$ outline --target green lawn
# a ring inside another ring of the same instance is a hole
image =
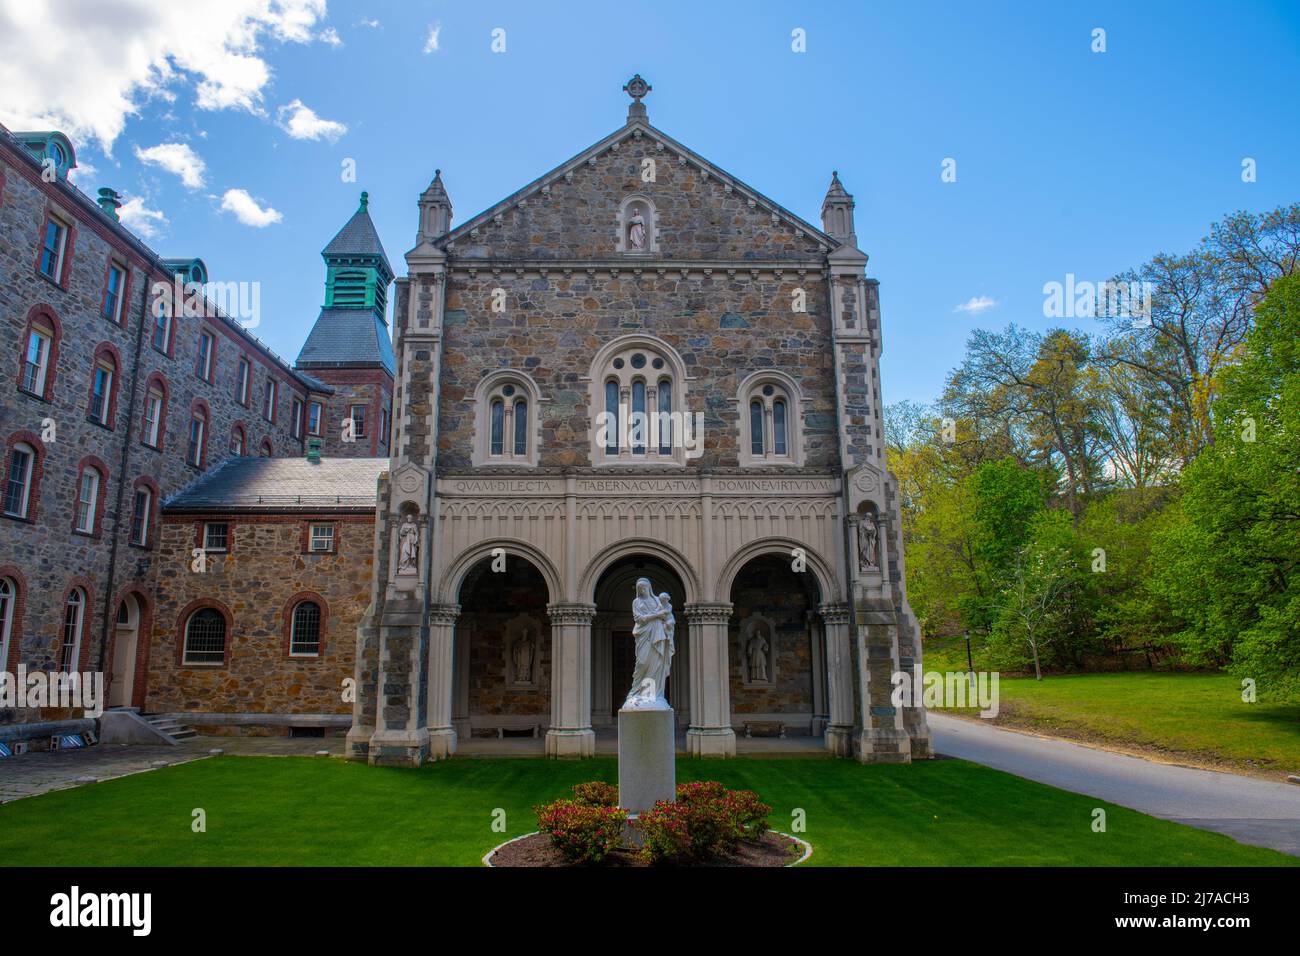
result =
[[[566,794],[573,782],[617,779],[614,758],[567,762],[538,759],[457,759],[413,770],[374,768],[333,759],[222,756],[0,805],[0,863],[8,865],[478,865],[482,855],[499,841],[536,829],[530,806]],[[811,865],[1298,865],[1300,860],[960,761],[926,761],[907,766],[865,766],[846,760],[742,759],[727,761],[679,760],[679,780],[717,779],[732,787],[754,789],[773,807],[772,825],[789,832],[796,807],[806,814],[806,837],[816,848]],[[1106,833],[1092,832],[1093,810],[1100,805],[1107,813]],[[206,833],[191,832],[194,808],[206,810]],[[490,828],[495,808],[506,810],[506,834]]]
[[[1300,773],[1300,704],[1242,702],[1240,681],[1223,673],[1141,672],[1047,676],[1040,682],[1028,677],[1000,678],[1000,713],[996,723],[1123,748],[1152,752],[1172,760],[1281,775]],[[966,670],[964,643],[948,641],[933,649],[927,644],[924,664],[926,671]]]

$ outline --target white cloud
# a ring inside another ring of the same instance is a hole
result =
[[[206,166],[201,157],[197,155],[187,143],[165,143],[142,149],[136,145],[134,152],[137,159],[143,163],[155,165],[180,177],[183,185],[190,189],[197,189],[203,187],[205,180]]]
[[[0,0],[0,121],[12,129],[60,129],[76,141],[93,138],[107,154],[128,120],[149,98],[174,99],[178,89],[193,86],[197,107],[210,110],[236,108],[260,114],[263,92],[273,73],[263,54],[266,42],[311,42],[316,24],[325,16],[325,0],[123,0],[110,4],[97,0],[62,0],[58,3],[34,3],[29,0]]]
[[[428,35],[423,50],[425,54],[436,52],[439,48],[439,36],[441,28],[440,22],[430,26]]]
[[[263,208],[245,189],[233,188],[226,191],[222,198],[221,208],[234,214],[241,223],[259,228],[282,221],[282,214],[269,206]]]
[[[118,214],[122,223],[142,237],[148,239],[156,237],[161,229],[169,223],[163,212],[146,207],[143,198],[133,197],[124,201],[118,210]]]
[[[346,125],[340,122],[324,119],[319,116],[299,99],[295,99],[290,103],[280,108],[278,112],[279,124],[292,138],[306,140],[328,139],[332,142],[347,131]]]
[[[373,18],[363,18],[358,21],[357,25],[372,28],[378,28],[380,25],[380,21]]]
[[[336,48],[341,47],[343,43],[336,29],[332,27],[324,29],[317,37],[322,42]]]
[[[73,183],[89,183],[97,175],[98,171],[97,167],[79,158],[78,165],[69,172],[69,177]]]
[[[985,311],[993,307],[997,304],[995,300],[987,296],[973,297],[966,302],[958,305],[954,309],[955,312],[963,312],[973,314],[977,314]]]

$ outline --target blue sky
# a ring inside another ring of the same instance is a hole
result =
[[[655,87],[646,99],[651,123],[814,223],[833,168],[856,198],[858,239],[882,285],[885,399],[927,401],[937,396],[971,329],[1018,323],[1044,329],[1042,285],[1070,274],[1100,281],[1161,251],[1187,251],[1223,213],[1242,208],[1260,211],[1300,200],[1300,128],[1285,106],[1300,86],[1300,3],[944,4],[894,3],[486,3],[271,0],[269,20],[210,23],[181,0],[65,0],[60,9],[81,4],[91,31],[99,17],[128,33],[154,9],[197,25],[191,53],[175,54],[175,30],[159,54],[173,69],[140,81],[129,65],[73,56],[67,88],[51,82],[23,91],[5,69],[38,76],[58,50],[30,52],[48,24],[18,22],[26,0],[0,0],[0,61],[0,119],[8,125],[39,119],[75,127],[79,160],[94,170],[77,181],[88,193],[109,184],[156,214],[151,242],[163,255],[202,255],[214,279],[262,281],[262,320],[255,333],[292,360],[322,301],[324,271],[318,252],[355,209],[361,188],[395,267],[414,239],[417,196],[440,167],[460,223],[624,123],[627,100],[620,86],[637,71]],[[136,154],[166,144],[185,144],[204,164],[201,187]],[[296,101],[347,132],[296,139],[286,127]],[[221,207],[232,188],[281,218],[258,228]],[[234,60],[204,60],[224,29]],[[234,89],[210,89],[227,64],[240,78]],[[943,159],[956,159],[957,182],[940,182]],[[1106,53],[1092,53],[1092,30],[1106,30]],[[1257,182],[1241,181],[1245,156],[1257,163]],[[493,28],[505,29],[505,53],[491,52]],[[806,53],[790,49],[795,28],[806,31]],[[342,181],[342,163],[355,159],[357,182]],[[977,312],[956,308],[981,297],[995,303]],[[94,112],[77,106],[95,96]]]

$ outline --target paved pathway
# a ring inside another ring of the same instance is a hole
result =
[[[1155,816],[1228,835],[1238,841],[1300,856],[1300,786],[1226,773],[1163,764],[1058,740],[998,728],[982,723],[929,712],[935,752],[964,759],[1067,790],[1082,793]]]

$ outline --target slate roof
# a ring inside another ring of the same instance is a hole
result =
[[[298,369],[364,367],[380,364],[395,376],[395,357],[387,324],[379,314],[369,309],[322,308],[320,313],[295,362]]]
[[[372,220],[365,208],[360,208],[321,252],[324,257],[341,256],[348,257],[363,256],[375,256],[381,261],[390,279],[395,275],[387,258]]]
[[[380,473],[389,468],[389,458],[323,458],[315,464],[304,458],[276,458],[232,456],[167,499],[162,510],[168,512],[218,511],[273,512],[291,511],[372,510],[376,503],[376,483]]]

